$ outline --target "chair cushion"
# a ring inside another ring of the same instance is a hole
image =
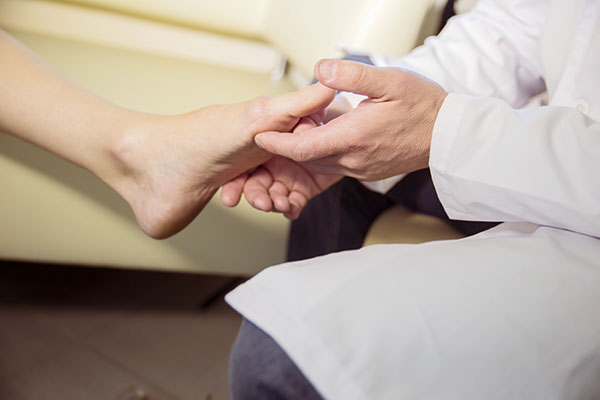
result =
[[[213,30],[238,35],[258,37],[262,29],[269,0],[226,0],[210,1],[188,0],[173,0],[169,1],[159,0],[71,0],[70,3],[78,4],[108,10],[116,11],[128,14],[132,14],[175,24],[197,28]]]
[[[407,243],[420,243],[437,240],[459,239],[465,236],[443,221],[437,218],[419,213],[415,213],[399,205],[397,205],[387,210],[378,217],[369,230],[365,239],[363,246],[378,244]]]

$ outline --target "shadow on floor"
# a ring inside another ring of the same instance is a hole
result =
[[[242,282],[245,278],[227,276],[135,270],[125,270],[110,268],[87,267],[46,264],[10,262],[0,262],[0,306],[9,305],[13,307],[34,305],[88,308],[137,309],[142,305],[155,311],[195,311],[207,307],[213,301]]]

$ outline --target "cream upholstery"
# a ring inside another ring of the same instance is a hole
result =
[[[220,0],[216,1],[180,0],[125,0],[71,0],[70,3],[139,16],[166,22],[176,25],[186,26],[206,30],[210,30],[247,37],[261,37],[271,0]]]
[[[184,26],[117,13],[56,2],[33,0],[0,0],[0,26],[10,30],[30,33],[105,46],[149,53],[157,55],[267,74],[277,67],[281,55],[276,49],[261,42],[247,38],[225,36],[214,32],[194,29]]]
[[[272,0],[265,26],[265,38],[288,56],[292,64],[296,66],[305,74],[312,74],[312,67],[318,59],[340,55],[332,52],[335,45],[346,47],[352,49],[375,52],[392,55],[402,55],[421,43],[425,37],[434,34],[440,19],[441,7],[440,1],[397,0],[331,0],[327,1],[317,0]]]
[[[429,1],[332,0],[328,1],[246,0],[207,1],[191,0],[163,1],[73,0],[68,3],[30,0],[0,0],[0,25],[38,53],[68,77],[90,90],[116,103],[139,110],[162,113],[180,113],[209,104],[239,101],[260,95],[287,92],[294,88],[288,76],[273,82],[268,75],[286,57],[294,68],[308,77],[316,59],[337,54],[331,44],[340,43],[353,48],[371,49],[399,54],[414,46],[424,26],[423,17],[434,9]],[[247,204],[230,211],[214,200],[191,226],[171,239],[156,241],[145,237],[137,227],[128,206],[99,180],[88,173],[52,155],[6,135],[0,135],[0,222],[0,258],[75,264],[239,274],[252,274],[265,266],[283,261],[287,222],[279,215],[267,215],[251,210]]]
[[[359,50],[379,52],[392,55],[404,54],[422,42],[425,37],[435,33],[444,0],[397,1],[379,0],[256,0],[252,1],[238,0],[207,1],[177,0],[167,2],[156,0],[73,0],[68,3],[38,0],[0,0],[0,24],[6,28],[98,43],[195,59],[203,56],[210,63],[227,64],[219,54],[228,53],[232,67],[244,67],[239,60],[250,60],[270,68],[275,67],[273,55],[258,43],[250,43],[248,39],[266,42],[285,57],[307,78],[311,77],[313,64],[321,58],[341,56],[338,46]],[[247,53],[248,47],[262,50],[252,56]]]
[[[377,244],[410,243],[421,243],[436,240],[441,240],[458,239],[465,236],[438,218],[422,214],[412,212],[402,206],[398,205],[387,210],[379,216],[369,229],[363,245],[366,246]]]

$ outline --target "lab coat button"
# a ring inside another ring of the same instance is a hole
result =
[[[590,110],[590,103],[583,99],[579,99],[575,101],[575,108],[581,112],[585,114],[589,114]]]

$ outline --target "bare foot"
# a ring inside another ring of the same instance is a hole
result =
[[[244,172],[254,168],[272,157],[254,144],[254,135],[266,131],[290,132],[304,115],[316,119],[323,119],[323,109],[332,101],[335,92],[320,85],[314,85],[300,91],[272,97],[265,97],[238,104],[210,106],[190,113],[176,116],[140,115],[122,134],[118,135],[111,149],[111,155],[116,161],[122,173],[118,177],[105,180],[131,205],[142,231],[154,238],[166,238],[178,232],[190,223],[204,207],[220,186]]]

